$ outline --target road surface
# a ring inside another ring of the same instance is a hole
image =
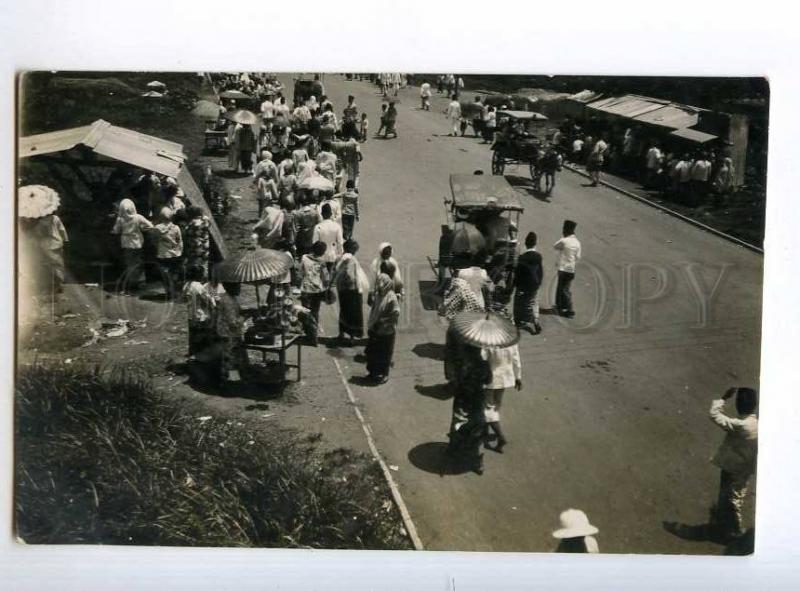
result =
[[[435,95],[431,112],[419,111],[416,88],[401,90],[397,140],[370,139],[362,146],[361,219],[355,229],[362,265],[369,265],[380,242],[390,241],[403,268],[407,290],[391,381],[377,388],[363,384],[364,366],[353,359],[359,349],[317,350],[311,360],[325,364],[325,354],[336,358],[387,462],[398,469],[393,473],[426,549],[494,551],[551,551],[559,513],[570,506],[584,510],[599,529],[598,541],[603,552],[720,553],[725,549],[710,542],[685,540],[664,530],[663,521],[703,524],[717,492],[718,470],[707,461],[724,435],[707,418],[709,403],[731,385],[758,385],[762,276],[762,257],[607,189],[587,187],[584,178],[564,170],[552,197],[546,199],[531,192],[527,167],[508,167],[505,174],[521,193],[526,209],[521,221],[520,238],[535,229],[544,261],[548,293],[540,298],[544,310],[553,302],[555,256],[552,249],[565,218],[576,220],[584,254],[573,288],[577,317],[571,320],[543,314],[543,334],[521,337],[524,390],[507,393],[502,419],[510,442],[503,455],[485,452],[485,475],[449,472],[442,456],[452,407],[441,367],[445,328],[427,301],[434,277],[425,257],[436,253],[450,173],[490,172],[490,151],[478,139],[446,137],[445,98]],[[374,85],[328,74],[325,89],[339,112],[349,93],[369,116],[373,132],[379,125],[380,97]],[[335,308],[325,308],[323,321],[329,335],[336,332]],[[330,359],[330,385],[337,388],[336,368]],[[749,499],[747,526],[752,525],[753,498]]]

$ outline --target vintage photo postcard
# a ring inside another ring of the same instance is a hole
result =
[[[744,555],[754,548],[769,86],[765,78],[490,75],[438,73],[27,71],[18,75],[14,516],[16,539],[28,544]]]

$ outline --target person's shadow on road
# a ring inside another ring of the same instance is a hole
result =
[[[421,470],[441,476],[450,475],[458,475],[468,473],[472,471],[470,467],[446,455],[445,451],[447,447],[447,443],[443,442],[428,442],[417,446],[411,449],[408,454],[408,458],[412,465]]]
[[[451,399],[453,396],[448,384],[443,383],[430,386],[419,385],[415,385],[415,390],[421,395],[443,401]]]
[[[704,542],[704,541],[725,546],[724,555],[748,555],[753,553],[754,549],[754,528],[750,528],[741,536],[731,539],[723,539],[709,523],[701,524],[691,525],[668,521],[664,521],[662,524],[663,529],[675,536],[688,541]]]
[[[444,361],[445,355],[444,356],[445,349],[445,345],[431,342],[414,345],[412,352],[419,357],[430,359],[437,361]]]

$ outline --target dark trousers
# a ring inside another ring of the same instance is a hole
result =
[[[713,518],[713,524],[723,536],[740,535],[742,526],[742,509],[747,492],[749,478],[726,470],[721,470],[718,499]]]
[[[538,325],[539,319],[538,288],[532,291],[525,291],[518,288],[515,292],[513,302],[513,313],[515,325],[519,327],[525,325],[533,324],[534,326]]]
[[[570,313],[574,312],[572,303],[571,284],[576,274],[564,271],[558,271],[558,277],[556,291],[556,307],[559,312],[566,312]]]
[[[342,222],[343,236],[344,240],[348,240],[352,238],[353,234],[354,227],[356,219],[354,215],[343,214],[341,220],[342,218]]]
[[[301,294],[301,305],[310,310],[310,314],[314,321],[317,335],[318,334],[319,320],[319,314],[322,302],[325,296],[325,292],[317,293],[311,293],[305,292]]]
[[[158,258],[157,261],[161,276],[162,283],[163,283],[166,296],[172,299],[177,295],[181,278],[182,264],[182,259],[179,257],[171,258]]]

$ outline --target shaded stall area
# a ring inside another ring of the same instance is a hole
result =
[[[42,184],[55,188],[63,201],[59,213],[71,238],[66,253],[68,275],[77,281],[100,283],[113,281],[121,269],[119,238],[111,235],[118,202],[123,198],[131,197],[140,203],[147,199],[142,193],[142,179],[152,173],[175,179],[187,204],[201,208],[210,221],[211,250],[212,260],[222,260],[228,255],[224,240],[199,187],[186,167],[187,157],[181,144],[114,125],[101,119],[89,125],[19,138],[18,146],[19,168],[18,174],[21,184]]]

